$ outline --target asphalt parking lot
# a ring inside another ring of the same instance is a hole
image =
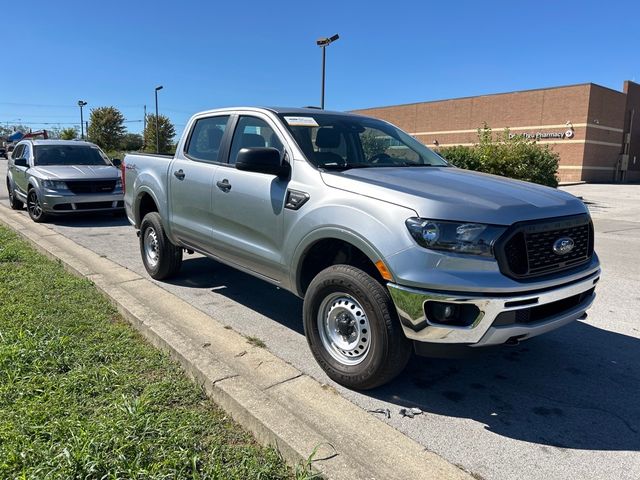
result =
[[[516,346],[481,352],[465,359],[413,359],[405,373],[393,383],[364,395],[349,391],[332,383],[316,364],[306,346],[301,323],[301,301],[289,293],[198,255],[186,257],[181,275],[169,283],[157,283],[240,333],[261,338],[272,352],[321,381],[332,385],[345,397],[365,409],[389,408],[393,415],[386,422],[448,460],[486,479],[558,478],[598,478],[637,479],[640,466],[640,270],[635,264],[640,248],[640,185],[578,185],[564,188],[585,200],[592,212],[597,233],[596,248],[603,264],[603,276],[597,289],[598,297],[588,319]],[[136,272],[144,274],[135,233],[124,218],[85,216],[55,219],[50,228]],[[425,413],[412,419],[400,417],[398,409],[405,406],[418,407]],[[6,208],[6,189],[0,186],[0,200]],[[5,178],[6,160],[0,158],[0,174]]]

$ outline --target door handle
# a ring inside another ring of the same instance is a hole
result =
[[[174,171],[174,176],[180,180],[182,180],[185,178],[185,174],[181,168],[180,170]]]
[[[223,179],[222,181],[218,181],[216,184],[218,188],[224,192],[229,192],[227,191],[231,190],[231,185],[228,180],[229,179]]]

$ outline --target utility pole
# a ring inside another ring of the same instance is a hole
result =
[[[79,100],[77,103],[80,108],[80,115],[81,135],[81,139],[84,140],[84,130],[83,111],[83,107],[87,105],[87,101]],[[87,132],[88,130],[88,125],[87,127]]]
[[[321,109],[324,109],[325,99],[325,75],[326,53],[326,47],[335,41],[339,39],[339,35],[336,34],[331,37],[325,38],[321,38],[316,41],[316,44],[322,48],[322,67],[321,90]]]
[[[155,89],[155,111],[156,109],[155,118],[155,125],[156,147],[156,154],[160,153],[159,150],[159,133],[158,100],[158,91],[162,89],[164,87],[162,86],[157,86]]]

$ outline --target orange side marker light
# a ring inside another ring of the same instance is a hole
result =
[[[377,268],[383,279],[387,280],[392,282],[393,278],[391,274],[382,260],[378,260],[375,264]]]

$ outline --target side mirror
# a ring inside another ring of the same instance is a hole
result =
[[[122,161],[120,159],[114,158],[110,160],[113,165],[114,166],[119,168],[121,165]]]
[[[26,158],[17,158],[13,160],[15,166],[23,167],[28,168],[28,163]]]
[[[258,147],[254,148],[244,148],[239,151],[236,161],[236,168],[239,170],[256,172],[280,176],[284,171],[281,155],[278,149],[271,147]]]

